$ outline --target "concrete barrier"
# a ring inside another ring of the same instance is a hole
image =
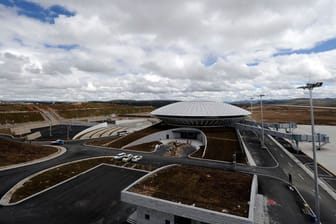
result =
[[[100,128],[107,127],[107,125],[108,127],[107,122],[103,122],[105,123],[101,123],[86,129],[80,132],[73,137],[73,140],[75,140],[79,137],[87,133]]]
[[[248,161],[248,164],[252,166],[256,166],[256,164],[251,154],[247,148],[245,143],[241,135],[239,130],[237,129],[236,128],[237,136],[238,136],[241,147],[244,151]]]
[[[180,131],[184,131],[182,130],[189,131],[195,131],[199,133],[200,134],[197,139],[198,140],[204,144],[206,148],[207,142],[206,135],[200,130],[199,129],[191,128],[174,128],[176,129],[171,129],[154,133],[146,136],[142,138],[136,140],[130,143],[123,147],[121,148],[125,148],[130,147],[136,145],[143,144],[149,142],[156,141],[167,140],[167,135],[169,136],[168,140],[171,139],[181,139],[181,137],[179,133],[176,132]]]
[[[38,138],[41,137],[41,133],[39,132],[35,132],[31,134],[30,134],[26,136],[25,135],[26,140],[33,140]]]
[[[162,167],[144,176],[126,188],[121,192],[121,200],[134,205],[139,206],[141,215],[141,211],[147,210],[151,215],[151,220],[146,222],[151,224],[158,223],[162,222],[164,216],[169,220],[170,220],[172,216],[179,216],[207,223],[218,224],[252,224],[254,220],[250,215],[253,216],[254,214],[254,206],[256,195],[257,187],[257,183],[256,176],[252,181],[252,186],[251,193],[256,194],[251,196],[250,207],[252,207],[249,212],[249,216],[248,218],[215,211],[184,204],[161,199],[148,196],[128,191],[132,187],[150,176],[151,176],[163,169],[174,166],[175,165],[167,165],[169,166]],[[139,224],[144,223],[141,217],[136,218]]]

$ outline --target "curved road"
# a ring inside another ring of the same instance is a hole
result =
[[[157,167],[170,164],[178,164],[202,166],[227,170],[234,170],[258,175],[259,192],[265,196],[268,210],[270,223],[311,223],[308,218],[300,210],[300,204],[297,199],[297,195],[289,190],[287,186],[287,177],[290,172],[293,176],[293,183],[300,191],[308,203],[313,207],[314,203],[313,198],[313,183],[311,178],[284,153],[280,147],[275,144],[272,140],[266,137],[264,142],[269,150],[261,150],[258,138],[251,132],[243,132],[242,135],[247,146],[258,166],[253,167],[242,164],[235,165],[231,163],[187,158],[187,156],[179,158],[165,157],[162,156],[162,151],[150,153],[133,152],[144,156],[140,163]],[[82,145],[87,141],[79,141],[66,144],[67,152],[59,157],[40,163],[4,171],[0,171],[0,195],[5,194],[11,187],[24,178],[37,172],[56,165],[71,161],[98,156],[110,156],[125,150],[113,149],[107,149],[100,147],[88,146]],[[322,223],[336,223],[336,205],[335,201],[328,193],[321,189],[321,217]],[[58,201],[53,204],[38,204],[39,198],[48,197],[51,201],[55,194],[52,196],[47,192],[35,198],[27,201],[28,206],[30,200],[34,201],[33,206],[37,206],[52,207],[53,213],[46,216],[44,216],[54,220],[62,220],[64,207],[57,209]],[[0,223],[15,223],[20,221],[14,216],[10,218],[4,218],[9,211],[15,211],[17,217],[28,211],[20,205],[5,207],[0,207]],[[48,221],[44,219],[38,221],[39,212],[31,216],[25,216],[25,220],[21,221],[40,223],[44,223]],[[82,191],[76,188],[76,191],[71,191],[71,196],[79,200]],[[126,180],[116,191],[120,193],[120,187],[126,186],[134,181],[134,177]],[[123,217],[127,217],[134,208],[129,208],[124,211]],[[113,223],[117,221],[110,213],[108,220]],[[65,184],[73,187],[73,182],[81,183],[76,179]],[[87,174],[86,178],[93,180],[92,174]],[[92,183],[93,185],[99,183],[104,180],[98,178],[96,183]],[[90,183],[85,181],[85,186],[90,189]],[[63,185],[52,190],[52,192],[60,188],[63,189]],[[136,176],[141,177],[136,174],[132,173],[131,176]],[[103,204],[96,204],[96,206],[104,206]],[[119,208],[126,208],[124,204]],[[82,219],[80,223],[86,223]],[[87,223],[95,223],[88,220]],[[83,181],[82,177],[78,179]]]

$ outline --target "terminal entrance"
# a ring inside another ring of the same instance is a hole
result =
[[[175,224],[192,224],[192,220],[191,219],[178,216],[175,216],[174,221]]]
[[[190,139],[197,140],[197,137],[199,133],[194,131],[178,131],[178,133],[180,133],[182,139]]]
[[[198,221],[192,220],[191,219],[179,216],[175,216],[174,219],[174,223],[177,224],[210,224],[208,223]]]

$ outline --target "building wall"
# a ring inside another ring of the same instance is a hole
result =
[[[188,131],[188,130],[192,131],[196,131],[199,132],[197,136],[197,139],[203,143],[205,146],[206,144],[206,137],[204,133],[197,129],[191,128],[178,128],[174,129],[171,129],[154,133],[146,136],[135,141],[123,147],[124,148],[130,147],[136,145],[154,141],[158,141],[162,140],[167,139],[167,135],[169,135],[169,139],[177,139],[181,138],[181,133],[175,131],[182,130]]]
[[[180,216],[188,218],[192,220],[196,220],[200,222],[215,224],[252,224],[253,220],[249,218],[237,216],[225,213],[222,213],[192,206],[173,202],[147,196],[123,190],[121,194],[121,200],[128,203],[148,209],[147,212],[153,211],[153,219],[157,222],[151,222],[137,221],[140,223],[148,224],[157,223],[155,224],[165,223],[165,220],[161,218],[162,213],[166,212],[173,215]],[[142,212],[143,216],[139,218],[145,217]]]
[[[166,213],[151,209],[139,206],[137,208],[137,224],[165,224],[167,219],[170,223],[171,224],[175,223],[174,222],[174,215]],[[150,216],[149,217],[149,219],[146,219],[146,215]]]

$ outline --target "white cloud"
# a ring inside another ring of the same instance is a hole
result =
[[[119,1],[34,0],[45,7],[58,4],[76,13],[71,17],[61,16],[55,19],[55,24],[44,23],[38,20],[17,15],[16,9],[0,6],[0,99],[85,100],[102,99],[169,99],[192,100],[202,99],[223,101],[247,99],[262,92],[270,98],[302,97],[304,92],[294,89],[298,84],[318,80],[324,81],[328,86],[316,91],[316,95],[322,97],[335,97],[336,68],[334,61],[336,50],[321,53],[285,55],[276,57],[271,56],[280,49],[303,49],[313,47],[317,42],[336,37],[336,3],[332,0],[294,0],[270,1],[266,0],[190,1],[159,1],[153,0],[140,2],[128,0]],[[61,45],[79,45],[76,49],[68,50],[46,47],[46,44],[54,46]],[[213,65],[207,66],[202,63],[208,55],[215,55],[218,59]],[[246,66],[252,63],[258,63],[253,66]]]

